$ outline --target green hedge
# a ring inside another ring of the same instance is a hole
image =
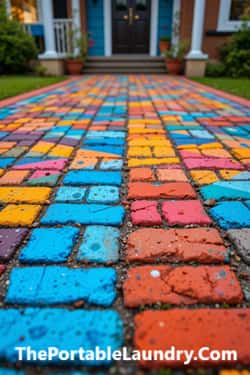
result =
[[[29,64],[31,60],[36,59],[38,53],[33,37],[24,31],[21,24],[14,20],[11,20],[7,18],[5,10],[4,1],[0,0],[0,73],[22,73],[29,70]]]

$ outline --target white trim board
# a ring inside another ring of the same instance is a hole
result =
[[[104,22],[104,55],[107,56],[111,56],[112,54],[112,5],[111,0],[103,0],[103,4]]]
[[[236,31],[241,27],[242,23],[242,21],[234,21],[229,19],[230,15],[231,4],[232,0],[221,0],[220,3],[219,13],[218,18],[217,31],[227,31],[231,32]],[[250,25],[250,22],[247,23]]]

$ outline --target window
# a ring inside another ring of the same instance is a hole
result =
[[[220,5],[217,30],[220,31],[235,31],[239,29],[242,24],[241,16],[250,16],[250,0],[221,0]]]
[[[38,7],[37,0],[11,0],[11,13],[13,18],[23,23],[33,23],[38,22],[39,18],[38,13]]]

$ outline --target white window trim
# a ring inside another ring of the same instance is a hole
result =
[[[241,21],[233,21],[229,19],[230,15],[231,4],[232,0],[221,0],[220,3],[219,14],[218,18],[217,31],[220,31],[231,32],[239,30],[243,22]],[[250,25],[250,22],[247,23]]]

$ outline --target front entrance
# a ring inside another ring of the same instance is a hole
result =
[[[150,18],[150,0],[112,0],[112,19],[113,53],[120,54],[140,54],[149,53],[149,40]]]

